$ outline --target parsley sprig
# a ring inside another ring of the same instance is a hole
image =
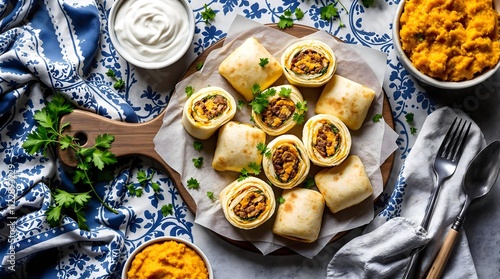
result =
[[[209,8],[207,4],[204,4],[204,10],[199,14],[201,14],[201,18],[205,21],[206,24],[210,24],[210,21],[214,20],[216,16],[216,11],[214,11],[210,6]]]
[[[108,70],[106,73],[107,76],[112,78],[114,82],[113,87],[117,90],[122,89],[124,85],[124,80],[120,78],[117,78],[116,75],[115,71],[112,69],[108,69]]]
[[[296,20],[300,20],[304,17],[304,13],[300,8],[296,8],[294,12],[293,12],[289,9],[285,10],[282,15],[280,15],[278,24],[277,25],[280,29],[284,29],[293,27],[294,21],[294,15]]]
[[[340,0],[336,0],[335,3],[329,3],[331,4],[325,6],[320,9],[320,18],[323,20],[328,21],[332,21],[336,19],[337,17],[339,20],[339,27],[345,27],[345,24],[341,21],[338,9],[335,5],[338,3],[342,6],[344,10],[348,13],[348,11],[345,6],[344,6]]]
[[[69,193],[60,189],[56,189],[52,194],[56,203],[50,205],[46,213],[48,222],[53,226],[59,225],[63,217],[62,213],[76,214],[78,224],[81,229],[88,229],[82,208],[83,209],[87,204],[90,198],[90,192],[94,193],[95,196],[110,212],[117,213],[117,211],[104,202],[95,190],[94,185],[101,175],[108,176],[106,167],[114,165],[117,161],[116,156],[110,151],[111,145],[114,140],[114,136],[109,134],[98,135],[95,139],[95,144],[90,147],[82,147],[78,138],[63,134],[64,129],[70,125],[70,122],[60,124],[60,118],[64,115],[73,111],[73,105],[60,94],[56,94],[42,109],[35,112],[34,116],[37,126],[35,130],[28,134],[27,139],[22,146],[29,154],[33,155],[41,151],[45,155],[49,152],[55,153],[55,149],[59,147],[62,150],[71,149],[75,154],[77,162],[77,166],[72,175],[72,182],[75,184],[81,184],[90,188],[89,192],[76,194]]]

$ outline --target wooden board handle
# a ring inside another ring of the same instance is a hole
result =
[[[441,248],[432,265],[426,278],[429,279],[433,279],[440,278],[450,256],[456,242],[459,232],[453,229],[450,229]]]
[[[165,110],[153,119],[147,122],[141,123],[127,123],[109,119],[91,112],[77,109],[61,118],[61,123],[71,123],[64,131],[63,134],[82,139],[84,139],[81,143],[83,147],[89,147],[94,145],[96,136],[106,133],[111,134],[115,137],[110,149],[117,157],[128,156],[142,156],[153,159],[165,169],[185,202],[188,206],[196,208],[196,205],[193,199],[181,182],[180,175],[167,164],[155,150],[153,140],[156,135],[162,126]],[[60,159],[62,163],[73,168],[77,166],[77,161],[74,152],[70,149],[62,150],[58,149]]]

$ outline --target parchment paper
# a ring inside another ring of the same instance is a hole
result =
[[[187,185],[187,180],[194,178],[201,182],[198,190],[188,189],[197,205],[195,222],[227,238],[240,241],[249,241],[265,255],[285,246],[308,258],[314,257],[337,233],[355,228],[366,224],[374,218],[373,200],[383,192],[383,185],[380,166],[397,147],[396,142],[397,134],[382,120],[376,123],[371,120],[374,114],[382,113],[383,95],[382,87],[386,58],[384,53],[368,48],[339,42],[326,32],[320,31],[306,37],[320,40],[330,45],[334,51],[338,61],[338,67],[336,73],[374,89],[377,94],[363,125],[358,131],[351,131],[352,141],[351,154],[356,154],[362,159],[375,191],[372,197],[357,205],[332,215],[326,206],[319,238],[316,242],[308,244],[287,240],[271,232],[274,217],[258,228],[246,231],[234,227],[225,219],[218,199],[212,200],[207,197],[207,192],[211,190],[216,198],[220,191],[240,175],[235,172],[217,172],[211,166],[216,143],[217,133],[203,142],[203,151],[196,151],[193,147],[193,142],[198,140],[189,135],[184,129],[181,122],[183,106],[187,98],[185,91],[186,86],[192,86],[197,90],[210,85],[222,87],[232,94],[236,100],[244,100],[220,74],[217,69],[222,60],[226,57],[248,37],[253,36],[272,54],[279,60],[284,48],[299,39],[282,31],[271,28],[237,15],[229,31],[223,47],[212,51],[205,60],[203,69],[179,82],[166,110],[163,124],[154,139],[155,149],[165,162],[180,174],[183,185]],[[309,107],[306,119],[314,115],[314,105],[321,92],[322,87],[314,89],[299,88]],[[238,110],[234,120],[250,124],[250,109],[246,107],[242,110]],[[200,169],[195,168],[192,158],[204,157],[204,166]],[[301,138],[302,124],[289,131]],[[283,75],[274,85],[279,85],[288,83]],[[312,177],[320,168],[312,166],[310,176]],[[280,197],[281,189],[274,187],[276,197]],[[267,135],[267,143],[274,138]]]

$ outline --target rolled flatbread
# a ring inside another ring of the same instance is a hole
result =
[[[264,156],[262,165],[265,174],[269,181],[275,186],[284,189],[290,189],[302,183],[308,175],[310,167],[310,161],[307,155],[307,152],[301,140],[294,135],[288,134],[279,136],[274,139],[266,146],[269,151],[269,156]]]
[[[324,169],[318,172],[315,176],[315,184],[325,199],[326,204],[332,213],[335,213],[359,203],[372,195],[373,189],[368,176],[366,173],[364,165],[359,157],[355,155],[351,155],[341,164],[335,167]]]
[[[293,117],[295,113],[302,113],[297,110],[297,105],[299,102],[303,102],[303,97],[299,90],[294,85],[282,85],[273,87],[267,89],[264,93],[269,95],[267,99],[269,103],[265,109],[259,114],[252,110],[252,118],[254,121],[256,126],[260,128],[269,135],[274,136],[280,135],[285,133],[291,129],[296,125],[296,121],[294,121]]]
[[[363,85],[348,79],[339,75],[335,75],[325,86],[315,106],[315,112],[319,114],[324,113],[332,114],[340,119],[345,123],[347,127],[353,130],[358,130],[362,125],[376,94],[374,90]]]
[[[351,147],[351,137],[350,132],[343,122],[336,117],[328,114],[318,114],[308,119],[303,128],[302,139],[308,155],[313,164],[323,167],[329,167],[338,165],[349,155]]]
[[[236,112],[236,103],[233,97],[225,90],[219,87],[211,86],[202,89],[192,94],[185,103],[182,116],[182,123],[187,132],[192,136],[199,139],[206,139],[213,135],[221,126],[233,118]]]
[[[325,202],[323,196],[318,192],[314,190],[303,188],[294,188],[292,189],[284,190],[282,194],[283,202],[278,207],[274,224],[272,230],[274,234],[282,236],[289,239],[307,243],[311,243],[317,240],[321,229],[323,213],[325,206]]]
[[[256,177],[249,177],[241,181],[236,180],[224,188],[219,195],[219,200],[226,219],[234,226],[241,229],[247,230],[255,228],[261,225],[269,219],[275,213],[276,202],[273,190],[266,182]]]
[[[257,147],[258,143],[265,144],[266,140],[266,134],[258,128],[251,125],[233,121],[229,121],[220,128],[212,163],[213,168],[218,171],[232,171],[239,172],[244,168],[250,171],[247,166],[251,163],[254,163],[260,165],[262,162],[262,154]]]
[[[247,101],[251,101],[253,97],[252,87],[256,84],[260,85],[260,90],[264,90],[271,86],[282,74],[283,70],[278,60],[267,51],[263,45],[258,42],[253,36],[246,40],[222,61],[218,68],[219,72]],[[261,59],[267,59],[267,64],[261,66]]]
[[[281,64],[284,70],[285,75],[290,84],[305,87],[319,87],[325,84],[331,79],[335,72],[337,67],[337,61],[334,53],[331,47],[319,40],[310,39],[308,40],[301,40],[287,47],[281,57]]]

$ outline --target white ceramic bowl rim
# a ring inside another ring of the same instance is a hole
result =
[[[192,249],[201,257],[205,264],[208,272],[208,278],[213,279],[213,271],[210,262],[208,258],[200,248],[193,243],[185,239],[178,237],[164,236],[160,236],[162,237],[157,237],[144,242],[135,249],[129,256],[125,262],[123,266],[122,274],[121,279],[127,279],[127,272],[129,268],[134,257],[146,247],[152,244],[157,243],[162,243],[168,241],[174,241],[185,244],[187,246]]]
[[[182,3],[186,10],[188,15],[189,27],[189,32],[186,41],[181,50],[175,53],[175,55],[171,56],[167,59],[162,61],[152,62],[147,62],[139,60],[130,55],[120,44],[115,32],[114,31],[114,23],[117,12],[121,5],[126,1],[136,1],[134,0],[115,0],[111,8],[108,19],[108,30],[111,41],[113,45],[120,55],[127,61],[136,66],[146,69],[159,69],[164,68],[173,64],[179,60],[187,51],[191,45],[194,34],[195,25],[194,16],[189,3],[188,0],[178,0]]]
[[[399,30],[400,28],[399,19],[403,11],[406,0],[401,0],[398,6],[394,17],[393,24],[393,40],[394,46],[398,56],[400,57],[402,63],[405,67],[412,75],[425,84],[444,89],[463,89],[475,86],[483,82],[492,76],[500,67],[500,60],[495,67],[484,72],[470,80],[456,82],[448,81],[441,81],[433,78],[420,72],[412,63],[406,54],[402,50],[401,43],[399,37]],[[497,12],[500,7],[495,6]]]

